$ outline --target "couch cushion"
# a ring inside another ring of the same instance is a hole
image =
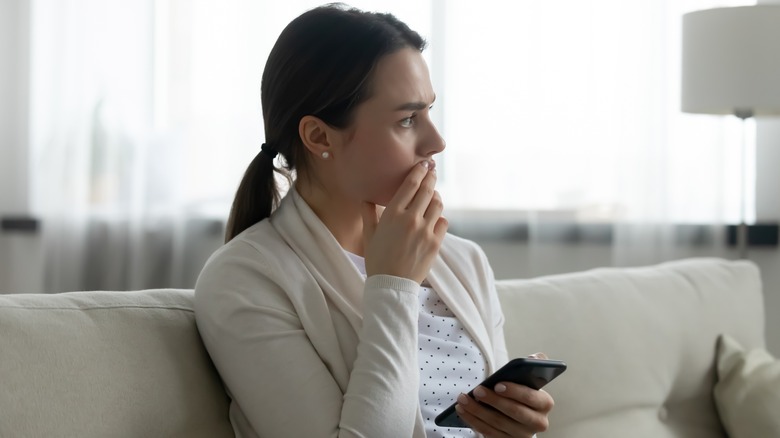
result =
[[[510,356],[520,356],[539,351],[567,362],[570,369],[546,388],[557,401],[550,417],[551,425],[544,438],[573,437],[725,437],[713,400],[712,391],[715,380],[715,354],[718,335],[726,332],[750,348],[764,346],[764,313],[759,271],[751,262],[714,259],[688,259],[650,267],[628,268],[603,268],[583,272],[521,280],[499,281],[497,286],[506,318],[505,332]]]
[[[731,438],[770,437],[780,437],[780,361],[763,348],[757,348],[746,351],[734,339],[724,334],[719,340],[717,358],[717,370],[718,380],[714,389],[715,401],[722,421]]]
[[[193,291],[173,290],[150,290],[130,292],[78,292],[58,294],[0,295],[0,437],[153,437],[233,437],[228,417],[228,401],[219,379],[199,338],[191,305]]]

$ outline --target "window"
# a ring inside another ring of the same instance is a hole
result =
[[[363,9],[392,12],[430,40],[427,57],[438,97],[434,113],[449,147],[440,158],[440,185],[448,210],[554,211],[583,221],[610,221],[623,218],[691,222],[737,219],[740,125],[725,118],[680,114],[679,106],[680,15],[691,10],[752,2],[701,0],[570,0],[525,2],[445,0],[360,1],[349,3]],[[131,6],[121,2],[83,2],[84,14],[67,7],[38,2],[34,8],[33,143],[38,157],[50,156],[52,167],[90,155],[91,180],[70,182],[77,189],[91,183],[89,202],[100,207],[146,205],[147,211],[176,209],[224,217],[243,172],[264,139],[260,101],[260,79],[267,56],[283,27],[298,14],[322,2],[310,0],[280,2],[228,0],[222,1],[156,0]],[[51,96],[67,102],[69,87],[49,88],[50,72],[64,72],[83,80],[79,95],[81,121],[76,134],[58,113],[74,118],[73,106],[50,107]],[[74,142],[92,148],[70,156],[66,145],[50,154],[51,140],[65,133],[74,134]],[[52,181],[37,183],[42,205]],[[83,56],[58,56],[60,44]]]
[[[684,12],[711,7],[750,4],[746,2],[627,0],[565,1],[550,2],[450,1],[439,4],[444,10],[443,32],[437,35],[444,44],[443,67],[434,64],[435,77],[441,82],[444,132],[450,148],[444,153],[444,197],[449,208],[470,209],[557,211],[581,221],[654,220],[707,223],[719,219],[736,219],[739,205],[739,169],[732,164],[739,162],[740,127],[737,121],[724,118],[682,114],[679,109],[681,18]]]

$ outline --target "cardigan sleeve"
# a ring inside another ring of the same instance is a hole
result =
[[[341,389],[325,361],[319,355],[283,287],[257,268],[259,254],[234,253],[216,254],[207,264],[198,280],[195,290],[196,321],[203,341],[232,399],[231,414],[241,416],[241,421],[233,421],[234,428],[249,427],[253,430],[237,430],[237,436],[375,437],[412,436],[418,409],[417,334],[418,286],[414,281],[388,276],[374,276],[366,280],[362,323],[356,357],[345,392]]]

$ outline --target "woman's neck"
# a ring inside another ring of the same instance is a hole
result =
[[[295,184],[296,189],[299,194],[329,230],[344,250],[360,256],[364,256],[363,233],[363,225],[360,207],[359,203],[341,197],[333,196],[321,186],[308,183],[299,179]]]

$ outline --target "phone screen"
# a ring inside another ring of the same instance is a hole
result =
[[[524,358],[516,358],[509,362],[478,385],[492,389],[498,382],[511,382],[527,386],[536,390],[540,389],[566,370],[567,366],[564,362],[555,360]],[[440,427],[459,428],[469,427],[460,418],[455,410],[456,402],[455,402],[435,418],[435,424]],[[468,392],[468,396],[473,398],[473,390]],[[492,407],[483,403],[483,405],[493,409]]]

